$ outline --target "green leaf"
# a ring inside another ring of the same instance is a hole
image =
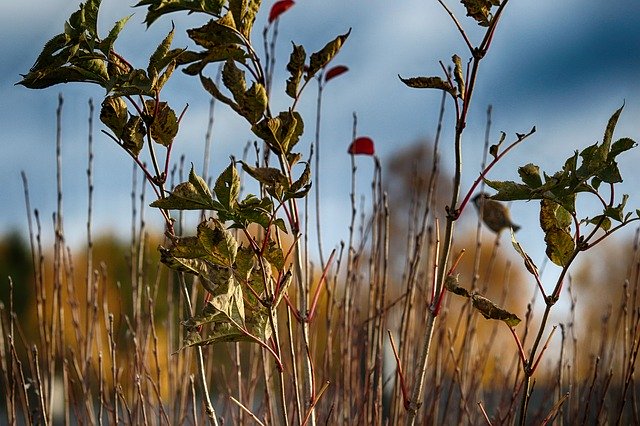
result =
[[[116,22],[109,32],[108,36],[101,41],[98,46],[99,48],[105,56],[109,56],[117,39],[118,36],[128,21],[133,15],[128,16],[123,18]]]
[[[498,306],[493,302],[485,297],[478,294],[472,294],[471,297],[473,306],[487,319],[493,319],[503,321],[510,327],[516,327],[521,321],[516,315]]]
[[[178,11],[199,12],[210,15],[216,16],[220,15],[227,0],[141,0],[134,7],[148,6],[146,16],[144,22],[149,26],[159,18],[164,15]]]
[[[615,111],[608,121],[605,131],[602,145],[607,155],[611,148],[611,143],[613,135],[617,122],[622,111],[624,107],[624,103],[619,109]]]
[[[189,180],[177,185],[168,197],[159,199],[150,204],[150,206],[169,210],[211,210],[215,209],[214,201],[210,190],[204,180],[196,174],[192,166],[189,176]]]
[[[621,203],[615,207],[608,207],[604,210],[604,214],[608,217],[619,222],[624,222],[624,209],[628,200],[629,196],[626,194],[624,194]]]
[[[240,179],[236,169],[232,162],[220,175],[216,181],[214,189],[217,198],[226,211],[230,212],[234,211],[238,203],[238,198],[240,191]]]
[[[298,142],[304,130],[304,124],[301,115],[296,111],[284,111],[274,118],[264,118],[252,127],[253,133],[264,141],[274,153],[279,154],[283,152],[289,154],[291,150]]]
[[[310,62],[306,74],[306,80],[310,80],[314,75],[328,64],[336,55],[350,34],[351,29],[346,33],[339,36],[325,45],[321,50],[310,55]]]
[[[132,115],[125,125],[121,134],[122,146],[127,150],[137,157],[144,146],[144,138],[146,133],[142,118],[136,115]]]
[[[149,59],[149,63],[147,69],[147,74],[151,80],[157,79],[159,72],[167,66],[170,61],[171,60],[167,61],[166,58],[170,50],[174,35],[174,28],[172,24],[172,29],[168,34],[158,46]]]
[[[124,100],[121,97],[107,96],[102,103],[100,114],[100,120],[113,132],[116,137],[120,139],[123,133],[124,127],[126,126],[128,119],[128,115],[127,106]]]
[[[302,174],[299,179],[292,183],[286,192],[285,196],[285,200],[291,198],[303,198],[307,194],[311,187],[310,179],[311,177],[311,172],[309,162],[305,163],[305,168]]]
[[[538,166],[531,163],[526,165],[518,168],[518,173],[525,184],[531,188],[535,189],[542,186],[542,179],[540,174],[540,170]]]
[[[407,78],[405,79],[400,76],[398,76],[403,83],[409,87],[414,88],[419,88],[436,89],[445,91],[453,96],[457,96],[457,90],[448,82],[439,77],[419,77]]]
[[[203,221],[198,225],[197,232],[198,239],[207,253],[207,258],[218,265],[232,267],[235,261],[238,248],[238,244],[232,233],[225,229],[219,221],[212,218],[207,221]]]
[[[265,87],[259,83],[253,83],[251,87],[243,95],[239,104],[242,114],[248,121],[252,125],[258,122],[262,117],[268,105],[268,96]]]
[[[547,231],[556,228],[564,229],[568,230],[572,223],[572,218],[568,211],[558,203],[547,199],[541,200],[540,220],[540,224],[543,231]]]
[[[528,200],[533,198],[532,190],[526,185],[521,184],[511,181],[494,181],[486,179],[483,181],[490,187],[498,191],[498,193],[490,197],[495,200],[502,201]]]
[[[187,30],[188,36],[198,45],[208,49],[213,49],[222,46],[243,44],[242,38],[238,35],[235,22],[231,13],[227,13],[218,20],[211,20],[206,24],[201,27]]]
[[[146,103],[147,112],[153,117],[150,127],[150,133],[152,138],[155,142],[167,147],[171,145],[178,131],[178,124],[177,117],[174,111],[170,108],[166,102],[159,102],[156,108],[156,100],[147,100]]]
[[[545,243],[547,244],[546,253],[547,257],[555,264],[562,267],[566,266],[574,252],[575,248],[575,243],[573,238],[570,233],[563,229],[555,228],[545,231]]]
[[[588,224],[589,223],[597,226],[606,232],[611,228],[611,222],[610,218],[609,218],[604,215],[600,215],[588,220]]]
[[[299,46],[292,42],[293,47],[287,67],[287,71],[291,74],[287,80],[285,93],[289,96],[294,99],[297,97],[298,87],[304,72],[304,68],[306,59],[306,53],[303,46]]]

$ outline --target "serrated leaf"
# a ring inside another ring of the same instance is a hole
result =
[[[518,173],[525,184],[531,188],[535,189],[542,186],[542,179],[540,174],[540,170],[538,166],[531,163],[526,165],[518,168]]]
[[[215,207],[213,200],[212,194],[205,181],[195,173],[192,165],[189,175],[189,180],[177,185],[168,197],[157,200],[150,204],[150,206],[169,210],[213,210]]]
[[[528,186],[511,181],[494,181],[486,179],[484,181],[486,185],[498,191],[497,193],[490,198],[499,201],[528,200],[534,198],[532,191]]]
[[[102,40],[99,44],[99,48],[105,56],[108,56],[111,52],[116,41],[118,36],[128,21],[133,15],[129,15],[117,21],[114,25],[109,32],[107,37]]]
[[[566,266],[574,252],[575,248],[575,243],[573,238],[569,232],[563,229],[555,228],[545,231],[545,243],[547,244],[546,253],[548,258],[557,265],[562,267]]]
[[[147,111],[153,118],[150,127],[151,136],[154,141],[166,147],[171,145],[178,131],[178,123],[176,114],[169,106],[166,102],[159,102],[157,106],[155,100],[147,100],[146,103]]]
[[[611,143],[613,135],[617,122],[622,111],[624,107],[624,103],[619,109],[615,111],[608,121],[605,131],[602,145],[607,155],[611,148]]]
[[[624,194],[621,203],[614,207],[607,207],[604,212],[605,215],[610,218],[619,222],[623,222],[624,218],[624,209],[629,198],[628,194]]]
[[[423,89],[423,88],[430,89],[436,89],[445,91],[453,96],[457,96],[457,90],[451,86],[451,84],[439,77],[421,77],[403,78],[400,76],[398,76],[403,83],[409,87]]]
[[[628,150],[636,147],[637,143],[633,140],[629,138],[621,138],[616,141],[612,144],[611,149],[608,156],[609,161],[613,160],[619,154]]]
[[[233,45],[242,44],[243,41],[236,31],[236,25],[234,20],[232,14],[228,13],[217,20],[211,20],[206,24],[201,27],[187,30],[188,36],[198,45],[207,49],[211,49],[226,45]]]
[[[120,138],[127,123],[128,119],[128,115],[127,106],[124,100],[121,97],[107,96],[101,104],[100,119],[114,134],[118,138]]]
[[[150,57],[149,62],[147,69],[147,74],[151,80],[155,80],[161,70],[165,68],[168,63],[165,58],[169,52],[173,40],[174,34],[174,28],[172,24],[172,29],[157,47],[156,49]]]
[[[473,306],[487,319],[493,319],[503,321],[510,327],[516,327],[521,321],[518,316],[498,306],[493,302],[485,297],[478,294],[472,294],[471,298]]]
[[[241,162],[243,170],[263,185],[269,187],[283,186],[288,188],[288,179],[279,169],[270,167],[253,167],[242,161]]]
[[[262,117],[268,105],[268,98],[266,89],[262,84],[254,82],[241,98],[239,104],[242,114],[247,120],[252,125],[258,122]]]
[[[142,118],[139,116],[133,114],[128,120],[124,127],[121,135],[122,145],[126,150],[130,151],[136,158],[144,146],[144,138],[146,133]]]
[[[148,6],[145,21],[148,27],[160,17],[167,14],[182,11],[195,12],[199,12],[211,15],[217,16],[221,14],[223,6],[226,4],[227,0],[141,0],[134,7]]]
[[[244,72],[242,71],[236,66],[234,61],[229,60],[225,62],[222,73],[222,81],[225,86],[232,94],[235,101],[239,104],[239,99],[241,99],[246,91],[246,85]]]
[[[298,142],[304,130],[304,124],[301,115],[296,111],[284,111],[274,118],[265,118],[255,124],[252,128],[253,133],[261,139],[265,141],[271,150],[278,155],[283,152],[288,154],[291,150]]]
[[[287,80],[286,85],[286,89],[285,91],[287,95],[294,99],[297,97],[298,87],[304,72],[304,68],[306,59],[306,53],[303,46],[299,46],[292,42],[293,48],[286,68],[290,75]]]
[[[589,223],[597,226],[606,232],[611,228],[611,221],[609,218],[604,215],[600,215],[588,220],[588,224]]]
[[[323,68],[335,57],[350,34],[351,29],[346,33],[339,36],[325,45],[321,50],[310,55],[310,59],[309,66],[306,73],[306,80],[310,80],[315,74]]]
[[[546,232],[547,231],[555,228],[568,230],[572,223],[572,218],[568,211],[558,203],[547,199],[541,200],[540,221],[541,229]]]
[[[220,222],[212,218],[199,224],[197,230],[197,236],[199,241],[207,252],[207,256],[210,260],[218,265],[232,267],[235,261],[238,248],[238,244],[232,233],[225,229]]]
[[[234,210],[238,203],[238,198],[240,191],[240,179],[235,167],[232,163],[222,172],[216,181],[214,189],[217,199],[226,210],[230,212]]]

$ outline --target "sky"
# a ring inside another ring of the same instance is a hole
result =
[[[503,130],[510,140],[536,126],[537,132],[491,172],[490,179],[517,180],[517,166],[532,162],[552,173],[576,150],[601,140],[609,116],[625,103],[615,137],[627,136],[640,141],[640,1],[597,2],[592,0],[510,0],[491,48],[482,66],[465,137],[463,191],[467,190],[479,172],[487,105],[493,105],[492,141],[496,141]],[[358,134],[372,137],[382,162],[418,140],[434,138],[441,94],[435,91],[408,89],[397,77],[442,75],[438,60],[448,64],[453,53],[465,58],[469,55],[454,25],[437,1],[328,0],[322,1],[300,0],[280,18],[273,106],[281,111],[290,105],[283,94],[286,66],[292,41],[304,45],[308,53],[319,49],[328,41],[351,28],[351,36],[333,63],[347,65],[351,71],[330,82],[324,91],[321,132],[321,174],[323,242],[330,249],[348,237],[350,161],[346,151],[351,139],[353,112],[358,114]],[[87,218],[87,126],[89,97],[98,107],[104,94],[100,87],[70,84],[34,91],[14,84],[28,71],[46,41],[62,31],[64,22],[79,3],[65,0],[0,2],[0,135],[3,152],[0,158],[0,235],[16,228],[26,233],[26,214],[21,172],[28,176],[31,206],[40,211],[45,231],[50,229],[55,205],[55,112],[59,93],[65,98],[62,117],[64,214],[68,242],[82,242]],[[125,237],[130,229],[132,161],[104,134],[96,114],[94,118],[94,228]],[[98,26],[105,35],[115,20],[134,13],[115,48],[139,67],[147,67],[145,58],[171,28],[171,18],[176,27],[174,46],[190,46],[184,30],[203,24],[202,18],[178,14],[159,20],[147,31],[142,23],[145,10],[131,7],[123,0],[104,0]],[[190,104],[174,148],[174,161],[182,154],[201,171],[209,101],[196,78],[176,74],[163,93],[177,111]],[[240,156],[247,141],[254,140],[245,123],[220,103],[216,105],[210,173],[217,175],[228,163],[229,155]],[[517,236],[525,247],[540,247],[542,235],[535,232],[538,210],[522,202],[512,206],[514,221],[526,226]],[[629,206],[640,207],[639,178],[640,150],[636,148],[621,161],[623,191],[630,194]],[[306,155],[314,130],[316,89],[312,84],[299,106],[307,124],[300,150]],[[451,168],[452,110],[449,102],[442,139],[443,165]],[[368,194],[372,167],[371,158],[357,158],[359,193]],[[465,18],[459,1],[448,0],[449,5],[477,44],[482,36],[472,20]],[[266,15],[273,1],[265,1],[254,31],[254,43],[261,48]],[[159,215],[149,207],[144,213],[150,224],[160,224]],[[477,219],[471,208],[461,222],[471,225]]]

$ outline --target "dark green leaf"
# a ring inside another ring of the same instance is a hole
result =
[[[557,265],[562,267],[566,266],[572,255],[575,249],[575,243],[573,238],[569,232],[563,229],[555,228],[545,231],[545,243],[547,244],[546,253],[550,260]]]
[[[211,20],[206,24],[201,27],[187,30],[188,36],[198,45],[207,49],[211,49],[226,45],[236,45],[244,43],[242,39],[238,34],[232,14],[227,13],[225,16],[217,20]]]
[[[489,26],[492,18],[490,13],[491,7],[495,5],[499,5],[499,0],[462,0],[461,2],[467,10],[467,16],[471,17],[476,20],[479,25],[485,27]]]
[[[173,40],[174,34],[174,28],[172,24],[172,29],[159,45],[151,56],[149,62],[147,69],[147,74],[151,80],[156,79],[160,71],[166,67],[170,61],[168,61],[165,59],[170,50],[171,44]]]
[[[241,162],[243,170],[263,185],[267,187],[274,187],[279,186],[284,187],[288,187],[288,179],[279,169],[268,167],[253,167],[242,161]]]
[[[636,147],[637,145],[635,141],[629,138],[621,138],[613,143],[610,150],[608,158],[609,161],[613,160],[618,155],[623,152]]]
[[[192,166],[189,176],[189,180],[177,185],[168,197],[157,200],[151,203],[151,207],[155,207],[170,210],[213,210],[215,207],[211,192],[204,180],[196,174]]]

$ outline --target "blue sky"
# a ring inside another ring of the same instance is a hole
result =
[[[525,132],[535,125],[539,131],[490,174],[492,179],[517,179],[516,167],[532,161],[553,173],[574,150],[600,140],[608,118],[623,102],[627,103],[615,136],[640,139],[640,1],[597,2],[585,0],[543,1],[511,0],[482,69],[465,139],[463,190],[468,188],[479,172],[486,106],[493,104],[493,140],[501,130],[513,137],[515,132]],[[359,114],[359,133],[373,137],[381,161],[420,138],[434,137],[440,93],[406,88],[396,76],[440,75],[439,59],[447,64],[453,52],[465,58],[467,53],[451,21],[436,1],[327,0],[315,1],[301,0],[281,18],[273,102],[277,111],[288,106],[283,90],[291,39],[309,52],[320,49],[327,41],[351,28],[352,34],[334,63],[349,65],[350,72],[332,81],[325,91],[321,132],[324,245],[330,248],[347,237],[350,163],[346,150],[351,136],[352,112]],[[63,85],[36,92],[15,84],[33,63],[44,42],[60,32],[67,17],[77,9],[77,0],[0,2],[0,75],[0,124],[3,152],[0,161],[1,234],[15,227],[26,229],[25,209],[20,172],[24,170],[29,178],[32,208],[39,208],[45,229],[49,229],[55,205],[55,111],[59,92],[65,97],[63,117],[63,152],[66,231],[71,242],[82,240],[86,219],[87,101],[91,97],[98,106],[104,93],[98,86]],[[96,114],[94,135],[96,200],[94,210],[94,226],[125,236],[130,228],[131,161],[103,134]],[[196,79],[178,74],[163,92],[175,109],[190,104],[174,150],[174,161],[182,153],[200,170],[209,101]],[[123,0],[104,0],[100,23],[103,34],[121,17],[135,12],[116,48],[140,67],[146,66],[145,57],[169,30],[172,21],[163,18],[146,31],[142,23],[145,10],[129,8]],[[225,166],[231,153],[240,156],[245,143],[253,138],[244,122],[219,103],[216,108],[211,173],[216,174]],[[640,206],[639,177],[640,151],[636,149],[621,162],[625,191],[631,195],[629,206]],[[315,90],[312,85],[300,106],[308,127],[300,149],[306,154],[313,135]],[[178,33],[174,46],[187,46],[184,30],[200,24],[203,20],[176,13],[173,18]],[[512,206],[516,223],[537,223],[536,208],[522,204]],[[367,194],[371,173],[370,158],[358,158],[360,191]],[[450,5],[475,41],[480,34],[462,10],[458,0],[449,0]],[[451,111],[443,136],[444,164],[450,166]],[[266,1],[254,35],[256,45],[262,46],[261,33],[271,1]],[[533,231],[518,234],[525,247],[540,244],[541,236]],[[159,223],[157,213],[150,208],[144,213],[151,223]],[[473,223],[475,212],[462,220]]]

